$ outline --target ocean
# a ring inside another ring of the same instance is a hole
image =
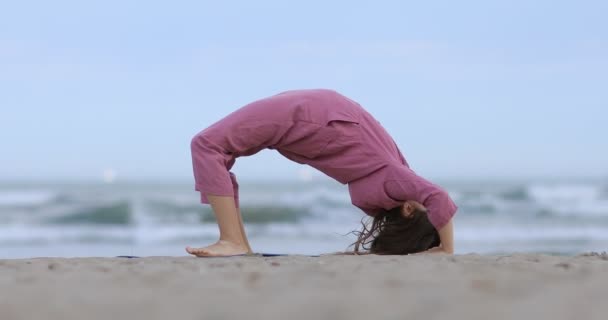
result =
[[[182,183],[50,183],[0,183],[0,258],[104,256],[132,255],[147,256],[177,256],[185,254],[184,247],[210,244],[218,238],[218,232],[210,207],[199,203],[199,195],[188,182]],[[456,253],[508,254],[514,252],[537,252],[562,255],[608,250],[608,182],[587,180],[566,181],[539,181],[441,181],[460,208],[454,221]],[[301,182],[240,182],[240,202],[250,242],[255,252],[315,254],[346,250],[355,238],[348,232],[359,229],[364,214],[350,203],[347,187],[328,180]]]

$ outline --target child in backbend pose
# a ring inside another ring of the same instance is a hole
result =
[[[196,135],[191,142],[195,184],[195,189],[200,192],[201,202],[211,205],[220,229],[220,238],[216,243],[200,248],[186,248],[187,252],[196,256],[228,256],[252,253],[246,236],[239,208],[238,185],[236,177],[230,170],[238,157],[249,156],[267,148],[274,149],[287,158],[298,163],[310,165],[343,184],[348,184],[352,203],[374,219],[370,226],[363,226],[354,245],[354,252],[358,253],[362,249],[378,254],[406,254],[422,252],[436,252],[453,253],[454,249],[452,218],[458,208],[443,189],[418,175],[411,169],[394,141],[381,124],[356,102],[334,91],[318,89],[289,91],[253,102],[232,113]]]

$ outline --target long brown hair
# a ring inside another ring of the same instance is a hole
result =
[[[440,244],[440,239],[437,231],[428,219],[426,210],[416,209],[410,216],[406,217],[402,214],[402,206],[388,210],[383,210],[374,217],[370,224],[362,220],[362,230],[352,232],[358,237],[357,241],[353,243],[355,255],[360,253],[360,249],[368,251],[373,254],[394,255],[403,255],[413,253],[421,252]]]

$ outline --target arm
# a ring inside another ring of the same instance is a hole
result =
[[[445,190],[418,176],[413,174],[401,180],[389,180],[385,182],[385,190],[388,196],[394,200],[399,202],[404,201],[413,200],[422,204],[428,211],[428,219],[439,232],[451,221],[458,208]]]
[[[400,176],[400,179],[390,180],[385,182],[385,189],[388,196],[397,201],[415,200],[421,203],[427,208],[429,221],[434,225],[439,234],[441,242],[440,246],[428,250],[425,252],[443,252],[453,254],[454,250],[453,229],[453,217],[457,211],[457,207],[445,190],[425,179],[417,175],[408,168],[403,167],[397,172]]]
[[[451,220],[446,224],[438,231],[441,243],[439,246],[430,249],[421,253],[442,253],[453,254],[454,252],[453,226],[453,219],[449,219]]]

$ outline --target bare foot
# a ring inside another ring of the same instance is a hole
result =
[[[244,245],[235,244],[235,243],[223,240],[219,240],[218,242],[212,245],[202,248],[196,248],[186,247],[186,251],[190,254],[200,257],[217,257],[238,255],[247,254],[249,249]]]

